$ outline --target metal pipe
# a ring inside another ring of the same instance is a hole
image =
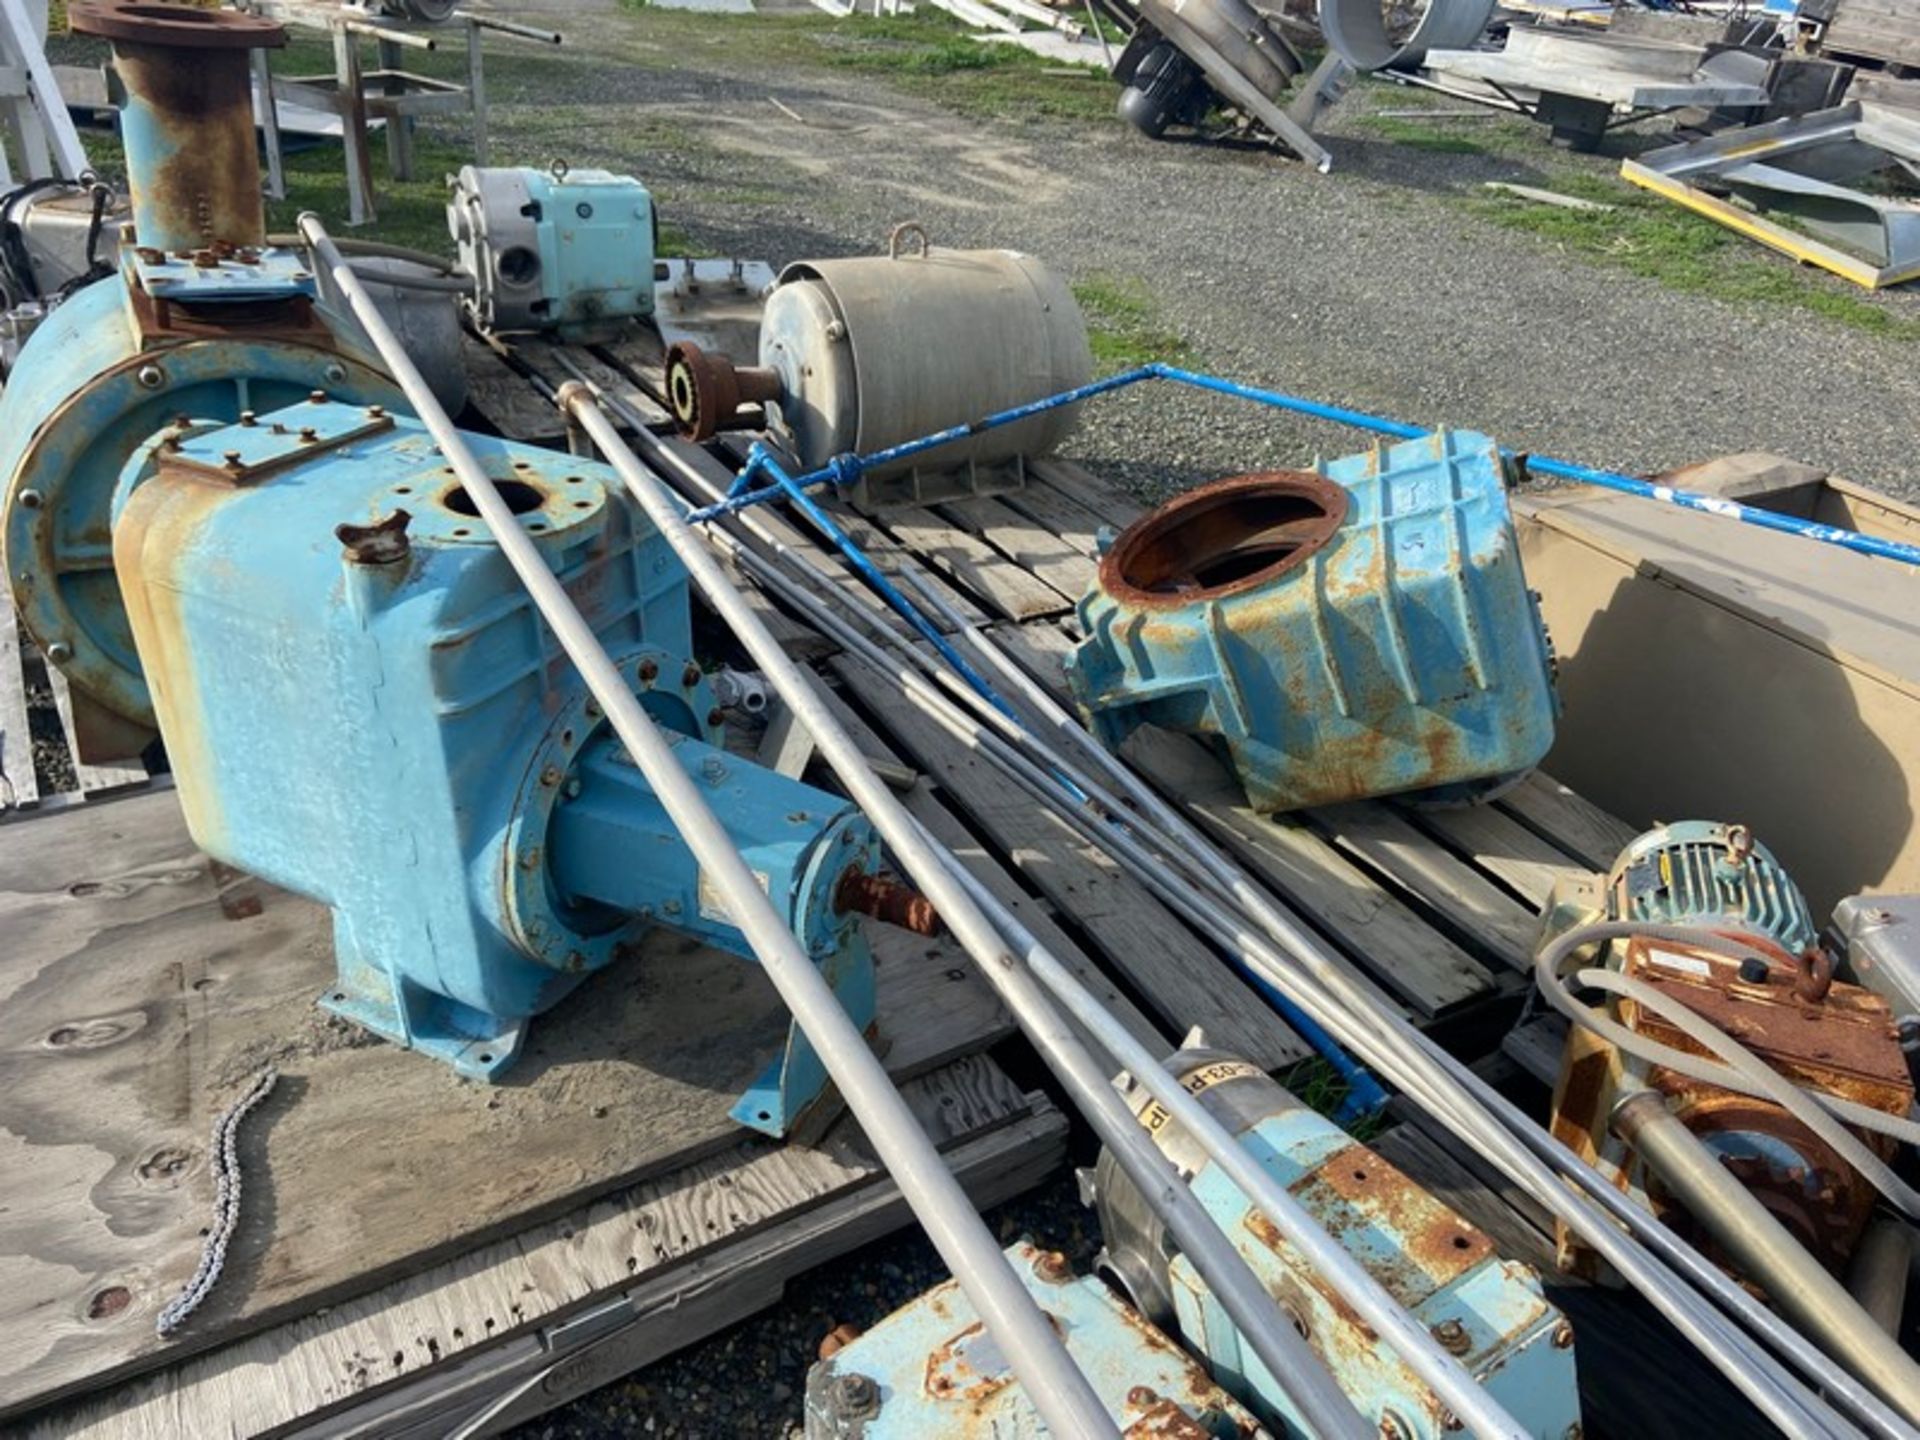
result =
[[[1093,844],[1098,845],[1203,934],[1210,935],[1248,973],[1288,989],[1329,1028],[1391,1076],[1432,1111],[1468,1131],[1445,1087],[1464,1083],[1459,1074],[1446,1074],[1436,1087],[1432,1074],[1417,1073],[1421,1061],[1450,1066],[1452,1057],[1430,1054],[1431,1044],[1399,1016],[1379,1008],[1365,992],[1350,986],[1340,999],[1319,992],[1311,975],[1289,971],[1286,961],[1215,902],[1204,899],[1214,885],[1203,869],[1181,876],[1195,855],[1214,854],[1206,839],[1179,822],[1191,844],[1165,843],[1156,855],[1124,831],[1097,825],[1084,808],[1044,789],[1045,777],[1028,768],[1007,767],[1007,774],[1040,804],[1049,806]],[[1716,1316],[1677,1291],[1676,1280],[1651,1258],[1627,1249],[1623,1238],[1499,1128],[1490,1125],[1473,1143],[1587,1238],[1787,1433],[1820,1437],[1834,1433],[1838,1417],[1815,1419],[1807,1406],[1820,1406],[1813,1396],[1798,1397],[1778,1380],[1753,1370],[1754,1358]],[[1303,937],[1339,986],[1349,985],[1335,961],[1315,942]],[[1405,1039],[1401,1052],[1381,1050],[1376,1043],[1382,1037]],[[946,717],[951,730],[965,744],[969,735],[954,717]],[[1508,1106],[1507,1123],[1537,1130]],[[1237,873],[1223,856],[1214,856],[1221,868]],[[1158,797],[1141,785],[1143,798],[1159,804]],[[992,746],[981,746],[982,754],[997,758]],[[1399,1058],[1415,1063],[1411,1074]]]
[[[1004,1352],[1051,1431],[1062,1436],[1109,1437],[1117,1432],[1105,1408],[1022,1283],[826,982],[772,906],[691,778],[687,775],[462,437],[316,215],[300,217],[300,230],[325,266],[492,531],[501,549],[682,836],[722,895],[728,910],[934,1244]]]
[[[646,516],[679,557],[695,584],[795,715],[902,866],[1033,1037],[1079,1094],[1096,1129],[1120,1152],[1134,1150],[1146,1174],[1146,1193],[1167,1197],[1169,1220],[1186,1212],[1181,1228],[1214,1273],[1208,1277],[1260,1356],[1320,1436],[1365,1438],[1370,1431],[1212,1222],[1187,1212],[1187,1202],[1198,1205],[1173,1174],[1155,1175],[1133,1138],[1146,1139],[1083,1047],[1008,953],[994,928],[957,881],[896,796],[872,773],[854,741],[827,706],[810,679],[786,654],[721,570],[703,540],[686,524],[680,506],[626,444],[585,383],[574,381],[560,387],[557,398],[563,409],[616,469]],[[1041,1399],[1023,1375],[1031,1400]]]
[[[1609,1124],[1622,1141],[1632,1147],[1696,1220],[1715,1237],[1739,1266],[1836,1361],[1856,1372],[1911,1420],[1920,1423],[1920,1368],[1837,1281],[1668,1109],[1658,1093],[1640,1089],[1615,1106]]]
[[[1123,788],[1175,835],[1171,866],[1161,862],[1141,877],[1150,888],[1181,872],[1211,892],[1226,891],[1244,923],[1212,931],[1181,905],[1188,893],[1172,896],[1174,908],[1222,944],[1246,971],[1299,995],[1320,1021],[1482,1155],[1585,1236],[1787,1434],[1821,1437],[1861,1433],[1825,1406],[1692,1289],[1689,1280],[1823,1387],[1884,1440],[1910,1440],[1918,1433],[1849,1374],[1822,1364],[1795,1332],[1701,1256],[1608,1186],[1602,1178],[1467,1069],[1358,987],[1339,989],[1344,977],[1256,947],[1266,940],[1289,947],[1305,942],[1289,915],[1192,824],[1126,767],[1113,761]],[[805,559],[744,514],[736,517],[818,594],[812,597],[749,549],[734,552],[755,578],[779,583],[790,604],[852,632],[827,609],[827,598],[840,604],[917,666],[932,668],[930,657],[909,647],[874,614],[856,610]],[[645,432],[642,419],[622,410],[654,462],[678,475],[688,490],[715,500],[719,489],[675,451]],[[1635,1238],[1613,1231],[1610,1220]],[[1336,988],[1324,991],[1321,975]]]
[[[1910,1225],[1885,1214],[1876,1216],[1862,1237],[1851,1260],[1847,1280],[1848,1291],[1884,1332],[1897,1339],[1900,1335],[1910,1274],[1914,1257],[1914,1233]]]
[[[128,0],[75,0],[68,17],[74,31],[111,40],[115,69],[127,94],[120,119],[136,242],[143,247],[190,254],[220,244],[255,247],[265,242],[265,220],[252,106],[249,49],[285,45],[286,29],[274,21],[236,11],[132,3]]]
[[[1416,1373],[1476,1435],[1500,1434],[1523,1437],[1528,1431],[1492,1399],[1458,1360],[1435,1343],[1431,1335],[1342,1245],[1332,1238],[1241,1142],[1092,995],[987,888],[954,858],[949,868],[1024,958],[1035,976],[1059,998],[1072,1016],[1155,1098],[1302,1255],[1316,1272],[1325,1277]]]
[[[851,483],[864,469],[895,462],[951,442],[1144,381],[1162,379],[1397,438],[1418,439],[1432,434],[1431,430],[1384,417],[1157,362],[866,455],[838,456],[824,468],[796,477],[786,476],[782,483],[735,495],[690,517],[697,522],[827,483]],[[1536,473],[1590,484],[1681,508],[1685,508],[1907,564],[1920,566],[1920,547],[1766,511],[1733,500],[1663,485],[1610,471],[1501,448],[1502,455]]]

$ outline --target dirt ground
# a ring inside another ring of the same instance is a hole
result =
[[[1644,472],[1736,450],[1768,449],[1878,485],[1905,490],[1920,393],[1920,295],[1873,294],[1783,259],[1617,180],[1620,155],[1659,142],[1661,131],[1621,133],[1599,157],[1566,155],[1530,122],[1485,111],[1463,118],[1459,101],[1371,81],[1354,89],[1325,131],[1336,164],[1326,177],[1255,148],[1146,140],[1110,118],[1111,82],[1024,70],[983,91],[979,73],[846,66],[848,48],[886,45],[826,19],[709,16],[547,0],[512,11],[567,30],[570,46],[533,63],[516,57],[496,85],[496,162],[566,158],[629,169],[655,187],[671,234],[694,253],[740,253],[773,261],[871,251],[895,221],[921,219],[940,243],[1024,248],[1068,273],[1115,362],[1163,357],[1410,421],[1481,429],[1514,448]],[[1102,401],[1075,446],[1080,457],[1157,490],[1228,472],[1357,448],[1353,432],[1248,406],[1153,388]],[[1604,197],[1612,211],[1580,214],[1499,198],[1485,182],[1511,181]],[[796,43],[795,24],[844,35],[841,48]]]

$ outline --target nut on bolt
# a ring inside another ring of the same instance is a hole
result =
[[[1466,1354],[1470,1348],[1471,1340],[1466,1328],[1459,1319],[1450,1318],[1433,1326],[1431,1332],[1435,1340],[1451,1354],[1458,1356]]]
[[[830,1399],[831,1406],[839,1416],[850,1419],[876,1415],[880,1407],[880,1387],[872,1378],[856,1372],[839,1376],[833,1382]]]
[[[1035,1268],[1036,1276],[1047,1283],[1058,1284],[1065,1283],[1072,1279],[1072,1269],[1067,1257],[1063,1252],[1051,1251],[1042,1255],[1037,1262]]]
[[[1551,1337],[1551,1342],[1554,1347],[1560,1349],[1570,1348],[1574,1343],[1575,1337],[1573,1328],[1569,1322],[1562,1321],[1555,1328]]]

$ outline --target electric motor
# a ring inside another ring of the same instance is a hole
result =
[[[871,453],[1082,385],[1091,377],[1092,359],[1084,320],[1065,282],[1033,257],[1007,250],[955,250],[930,246],[918,225],[897,229],[888,256],[800,262],[787,266],[768,297],[761,324],[758,367],[738,367],[685,343],[672,348],[667,367],[669,398],[684,434],[703,439],[735,420],[741,402],[765,403],[776,433],[800,465],[811,471],[846,453]],[[1029,417],[889,463],[862,468],[852,492],[856,504],[925,503],[1018,488],[1024,483],[1022,457],[1046,454],[1072,432],[1076,406],[1056,406]],[[921,244],[909,249],[904,232],[918,235]]]

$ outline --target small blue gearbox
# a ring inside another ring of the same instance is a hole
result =
[[[321,1003],[378,1033],[488,1080],[514,1061],[528,1018],[548,1008],[654,924],[749,957],[745,940],[525,593],[463,487],[418,421],[321,397],[229,426],[186,424],[161,442],[156,470],[124,499],[113,530],[115,563],[192,834],[207,853],[333,907],[338,980]],[[865,820],[846,801],[723,752],[720,711],[692,652],[688,582],[676,558],[601,464],[475,434],[467,442],[675,751],[858,1025],[874,1017],[873,973],[856,910],[872,900],[880,848]],[[784,1054],[733,1112],[744,1124],[779,1135],[825,1086],[824,1068],[796,1027]]]

